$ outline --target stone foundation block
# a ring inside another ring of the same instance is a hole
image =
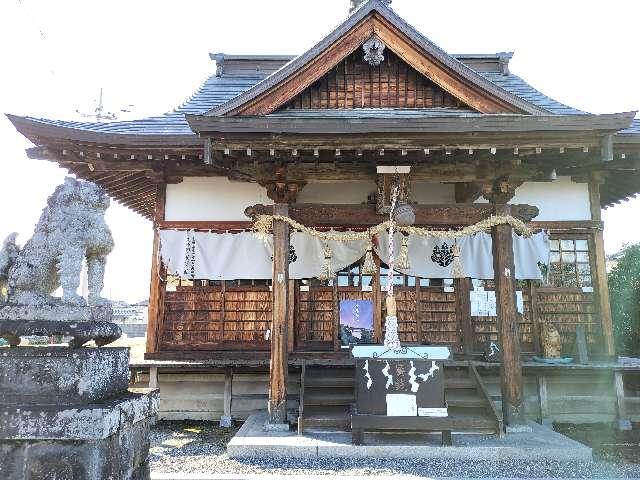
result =
[[[91,348],[71,349],[63,347],[16,347],[14,348],[0,348],[0,405],[54,405],[61,406],[94,403],[116,397],[127,390],[129,378],[129,348]]]
[[[26,408],[0,406],[0,478],[4,480],[36,480],[45,479],[68,480],[144,480],[149,478],[148,454],[149,450],[149,430],[155,419],[159,403],[158,390],[141,389],[129,392],[118,399],[98,404],[92,404],[79,408],[37,406]]]

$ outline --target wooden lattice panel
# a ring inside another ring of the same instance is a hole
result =
[[[270,328],[272,313],[271,292],[265,287],[237,287],[224,289],[220,286],[182,286],[173,291],[167,291],[165,295],[165,309],[160,335],[161,350],[174,350],[178,349],[197,350],[232,349],[252,349],[261,350],[270,348],[264,333]]]
[[[534,342],[534,327],[533,318],[531,310],[531,297],[529,289],[523,289],[523,314],[518,314],[519,324],[519,332],[521,348],[521,352],[526,353],[535,353]],[[482,352],[485,344],[490,341],[494,341],[498,342],[497,316],[473,316],[472,320],[475,336],[475,351]]]
[[[321,349],[332,349],[333,347],[335,324],[335,302],[333,289],[330,287],[312,287],[307,291],[300,291],[298,296],[296,321],[297,345],[299,348],[310,347],[317,347]]]
[[[540,288],[538,292],[537,309],[539,323],[549,323],[555,325],[561,335],[564,349],[572,349],[577,325],[583,325],[585,330],[588,344],[593,353],[599,353],[602,345],[602,326],[597,310],[596,300],[594,294],[577,289],[561,288],[554,288],[544,289]]]
[[[460,332],[456,315],[455,298],[455,292],[445,292],[440,288],[426,288],[424,287],[420,289],[420,314],[423,343],[428,344],[439,344],[450,345],[455,347],[461,343]]]
[[[385,51],[385,60],[378,66],[372,66],[363,60],[363,50],[358,49],[337,65],[324,76],[285,105],[282,109],[329,109],[352,108],[466,108],[458,100],[407,64],[391,51]]]

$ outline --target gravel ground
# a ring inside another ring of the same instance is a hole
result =
[[[333,458],[304,460],[285,458],[242,460],[231,459],[226,455],[225,446],[238,429],[222,429],[209,422],[159,422],[152,431],[150,456],[152,472],[175,473],[305,475],[351,475],[374,476],[395,474],[452,478],[493,478],[497,477],[526,478],[640,478],[640,464],[614,462],[575,463],[511,461],[497,462],[482,461],[474,462],[445,459],[438,460],[344,459]]]

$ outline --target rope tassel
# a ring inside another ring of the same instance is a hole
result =
[[[398,257],[395,263],[397,268],[405,270],[410,268],[409,267],[408,240],[408,236],[403,236],[401,246]]]
[[[333,276],[333,271],[331,262],[332,256],[332,251],[328,244],[329,243],[323,243],[323,249],[324,259],[320,275],[320,280],[330,280]]]
[[[369,242],[365,255],[364,261],[362,267],[362,274],[367,275],[372,275],[376,273],[376,267],[373,256],[373,245]]]
[[[454,257],[452,267],[452,274],[453,278],[461,278],[465,277],[464,270],[461,260],[461,247],[456,244],[452,248],[452,253]]]

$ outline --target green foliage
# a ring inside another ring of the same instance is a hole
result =
[[[617,353],[623,355],[640,356],[640,244],[636,244],[625,247],[619,260],[608,276],[614,332]]]

